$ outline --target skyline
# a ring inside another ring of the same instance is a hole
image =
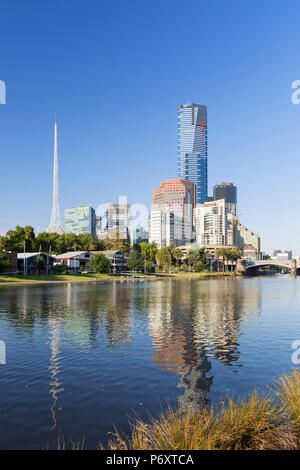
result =
[[[41,8],[35,0],[26,6],[17,1],[1,5],[1,46],[2,65],[0,79],[5,81],[7,89],[7,103],[0,106],[2,171],[9,176],[2,181],[0,196],[0,231],[4,232],[18,225],[30,224],[41,230],[46,230],[51,215],[52,131],[53,114],[57,108],[60,133],[60,177],[61,209],[89,203],[96,207],[103,202],[117,202],[119,195],[126,194],[130,203],[145,203],[150,210],[153,189],[166,179],[177,178],[177,107],[190,101],[207,104],[209,116],[208,151],[209,196],[214,185],[224,181],[232,182],[238,189],[238,209],[242,223],[261,236],[263,252],[278,249],[293,249],[294,255],[300,255],[300,245],[297,239],[300,223],[297,219],[297,202],[300,107],[291,103],[292,82],[299,78],[296,58],[300,7],[293,1],[293,16],[281,11],[279,4],[272,3],[273,17],[268,19],[270,5],[241,6],[232,1],[223,6],[213,4],[200,7],[193,1],[188,15],[179,2],[172,3],[172,11],[165,5],[144,8],[135,1],[124,7],[119,1],[118,11],[103,2],[77,2],[74,8],[77,14],[68,22],[69,0],[63,5],[56,1]],[[192,29],[189,40],[185,37],[195,19],[202,15],[207,19],[202,26],[205,48],[191,43],[198,36]],[[50,22],[55,16],[54,36],[42,21],[45,17]],[[243,20],[239,25],[231,14],[236,9]],[[55,68],[61,72],[54,75],[50,58],[55,59]],[[130,31],[122,43],[125,23]],[[249,33],[255,26],[255,35],[250,42]],[[110,31],[105,26],[105,22],[110,22]],[[23,46],[20,42],[23,37],[27,38]],[[17,4],[20,13],[13,12]],[[41,43],[35,42],[38,33]],[[238,45],[235,40],[237,34],[240,40]],[[30,55],[26,49],[30,43]]]

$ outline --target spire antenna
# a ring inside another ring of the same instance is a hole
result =
[[[54,233],[63,234],[64,232],[63,226],[61,220],[59,201],[59,195],[58,172],[58,154],[57,131],[57,126],[56,113],[55,113],[54,136],[54,156],[53,179],[53,191],[52,212],[51,219],[49,227],[47,229],[47,233]]]

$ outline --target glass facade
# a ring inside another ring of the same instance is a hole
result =
[[[213,190],[214,200],[224,199],[226,203],[237,204],[237,190],[236,186],[233,185],[233,183],[228,183],[224,182],[214,186]]]
[[[65,210],[65,232],[68,233],[76,233],[74,234],[88,233],[92,234],[95,238],[95,229],[96,219],[95,212],[94,208],[90,205],[83,205],[76,207],[70,208]]]
[[[207,145],[207,107],[203,105],[193,103],[191,104],[183,105],[179,107],[178,116],[178,176],[183,179],[191,181],[196,184],[196,204],[201,204],[207,201],[208,191]]]

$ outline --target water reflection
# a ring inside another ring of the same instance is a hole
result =
[[[165,369],[178,372],[180,376],[178,387],[183,387],[184,391],[178,402],[183,406],[192,406],[195,410],[207,403],[206,396],[210,390],[213,382],[213,376],[209,377],[207,375],[211,368],[211,357],[227,366],[232,366],[240,358],[239,343],[239,337],[241,333],[241,322],[253,315],[257,315],[260,310],[260,291],[259,287],[245,289],[243,282],[239,284],[235,281],[227,280],[217,284],[212,281],[204,283],[192,281],[171,281],[155,286],[155,300],[149,307],[149,325],[153,339],[153,361],[159,366]]]
[[[245,324],[255,321],[261,310],[261,283],[234,279],[222,280],[168,280],[138,283],[82,284],[72,284],[33,286],[0,287],[0,332],[8,335],[10,344],[15,344],[15,361],[9,368],[1,369],[0,384],[0,400],[2,411],[15,416],[15,430],[17,421],[30,422],[37,414],[47,432],[52,428],[54,434],[67,423],[71,433],[76,421],[76,429],[89,429],[95,418],[95,432],[99,441],[99,424],[105,416],[108,423],[106,431],[111,430],[111,425],[122,415],[127,423],[127,412],[137,403],[152,404],[157,401],[161,389],[167,390],[162,398],[167,400],[170,395],[184,407],[191,406],[196,409],[208,402],[208,395],[215,381],[216,363],[219,367],[236,370],[242,366],[240,343]],[[18,409],[18,403],[24,403],[25,396],[30,404],[35,403],[36,410],[22,408],[23,416]],[[27,380],[30,386],[24,392],[24,384]],[[90,416],[86,423],[82,424],[85,416]],[[21,389],[18,395],[16,382]]]

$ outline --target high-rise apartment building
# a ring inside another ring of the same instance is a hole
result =
[[[131,231],[131,203],[119,202],[117,203],[108,203],[106,206],[106,226],[107,232],[109,237],[114,237],[118,233],[121,238],[125,238],[130,239]]]
[[[228,224],[228,228],[227,232],[228,236],[228,245],[233,245],[237,247],[244,252],[247,249],[249,251],[252,246],[252,251],[255,251],[257,260],[261,258],[261,244],[260,237],[245,226],[241,224],[238,218],[229,213],[227,214]]]
[[[227,245],[227,208],[224,199],[197,205],[194,211],[194,228],[196,236],[196,243],[202,246],[209,245]]]
[[[96,222],[95,209],[90,205],[84,205],[75,207],[66,209],[64,214],[65,218],[65,232],[78,234],[85,233],[89,233],[95,237]]]
[[[178,177],[193,182],[196,186],[196,204],[202,204],[207,201],[208,191],[207,147],[207,107],[203,105],[193,103],[180,106],[178,112]]]
[[[151,214],[149,220],[149,243],[155,243],[157,248],[159,249],[167,246],[174,242],[174,221],[175,217],[173,213],[168,210],[158,209],[152,208]]]
[[[195,184],[190,181],[186,181],[181,179],[176,179],[174,180],[167,180],[161,183],[159,187],[153,191],[153,203],[150,221],[150,226],[152,226],[152,214],[156,211],[160,211],[164,214],[173,214],[170,219],[167,215],[168,226],[172,233],[170,233],[164,238],[169,240],[176,245],[181,245],[192,242],[192,225],[193,209],[195,206]],[[155,241],[152,237],[154,232],[150,229],[150,241]],[[161,214],[161,220],[164,221],[164,216]],[[163,228],[161,232],[165,232]]]

